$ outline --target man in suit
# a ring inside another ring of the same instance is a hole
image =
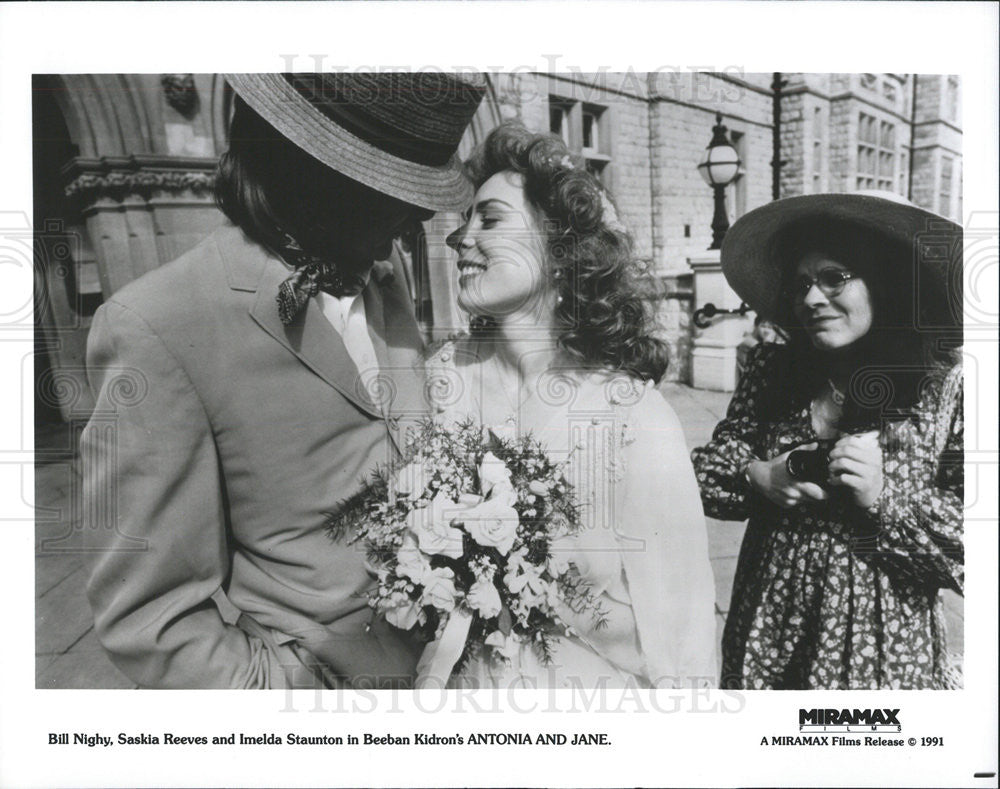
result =
[[[364,594],[371,584],[362,546],[333,542],[323,531],[324,516],[358,489],[364,476],[399,449],[400,424],[422,413],[421,343],[402,271],[391,255],[393,238],[403,226],[442,210],[462,210],[472,197],[455,155],[460,138],[483,96],[485,83],[477,78],[399,74],[230,75],[236,97],[229,150],[220,163],[216,188],[219,205],[230,220],[192,251],[114,293],[95,315],[88,346],[88,374],[98,402],[82,440],[87,538],[95,559],[88,589],[99,638],[118,667],[141,686],[243,688],[407,685],[412,679],[418,648],[384,624],[372,622]]]

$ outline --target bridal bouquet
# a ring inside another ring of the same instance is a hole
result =
[[[545,664],[551,660],[552,639],[572,632],[558,612],[591,613],[599,627],[604,615],[573,566],[561,560],[552,542],[579,529],[580,523],[572,487],[564,478],[561,465],[552,461],[533,438],[506,441],[470,422],[447,428],[429,421],[422,424],[407,443],[403,463],[377,470],[366,486],[328,519],[327,526],[332,538],[363,541],[379,582],[369,597],[369,605],[395,627],[413,632],[428,645],[417,671],[421,677],[447,681],[453,669],[474,657],[509,664],[513,650],[529,644]]]

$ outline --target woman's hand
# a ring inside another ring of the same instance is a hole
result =
[[[751,461],[747,469],[748,477],[752,487],[778,506],[785,509],[793,508],[801,504],[828,499],[828,493],[820,486],[814,483],[795,479],[789,475],[786,463],[791,450],[766,461],[760,460]],[[817,449],[818,444],[814,443],[794,448],[805,450]]]
[[[874,503],[881,493],[883,488],[882,453],[878,440],[878,431],[873,431],[861,434],[845,436],[837,441],[830,453],[829,480],[830,485],[844,488],[852,501],[860,508],[867,509]]]

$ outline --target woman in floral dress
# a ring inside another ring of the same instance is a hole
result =
[[[737,390],[710,443],[694,451],[693,459],[707,515],[729,520],[749,520],[738,563],[723,644],[722,687],[751,689],[944,688],[960,684],[960,672],[946,653],[941,589],[963,590],[962,372],[955,359],[961,340],[961,293],[956,293],[955,260],[961,261],[961,228],[887,193],[791,197],[752,211],[733,226],[722,249],[723,269],[733,289],[761,315],[788,330],[788,343],[761,343],[751,354]]]

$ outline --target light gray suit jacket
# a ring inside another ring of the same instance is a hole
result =
[[[401,267],[377,265],[364,297],[370,332],[380,364],[383,397],[376,403],[362,385],[344,344],[313,299],[294,325],[281,324],[274,296],[289,270],[236,228],[226,224],[189,253],[123,288],[97,311],[88,343],[88,373],[98,404],[82,438],[87,543],[95,559],[88,589],[99,639],[122,671],[141,685],[157,687],[281,687],[294,681],[287,672],[293,655],[311,655],[338,676],[411,675],[416,649],[385,628],[369,630],[365,592],[371,585],[362,546],[332,542],[323,531],[324,515],[357,490],[364,475],[393,456],[404,424],[423,415],[420,339]],[[239,611],[263,626],[263,638],[233,624]]]

